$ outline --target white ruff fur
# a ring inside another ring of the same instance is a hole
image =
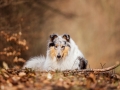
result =
[[[70,70],[79,69],[80,60],[79,62],[78,57],[84,58],[83,54],[81,52],[78,48],[74,41],[70,38],[70,49],[67,56],[63,59],[58,61],[58,59],[57,61],[55,57],[53,60],[50,56],[49,50],[47,50],[47,53],[46,58],[43,56],[36,57],[32,58],[26,62],[26,63],[23,68],[27,67],[28,68],[32,68],[33,70],[40,71],[45,71],[54,70],[52,71],[57,70],[63,71],[66,70]]]

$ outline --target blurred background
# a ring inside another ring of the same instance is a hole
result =
[[[27,60],[31,57],[37,56],[40,55],[46,55],[47,43],[50,34],[54,33],[61,34],[59,35],[66,33],[70,35],[73,40],[74,40],[88,61],[88,68],[101,68],[101,64],[105,64],[104,68],[110,66],[114,65],[117,61],[120,61],[120,1],[118,0],[91,0],[93,1],[85,0],[0,0],[0,31],[4,31],[4,33],[8,33],[11,35],[14,33],[19,33],[20,36],[22,32],[22,35],[21,37],[26,43],[29,48],[24,47],[28,49],[21,51],[22,50],[18,50],[22,53],[19,55],[17,55],[25,60]],[[6,45],[4,44],[5,40],[2,40],[3,36],[1,34],[0,41],[0,52],[4,51]],[[7,65],[11,65],[11,60],[17,58],[15,57],[14,57],[10,59],[8,54],[9,61],[4,57],[0,59],[0,64],[4,61],[9,64]],[[2,57],[2,53],[0,57]]]

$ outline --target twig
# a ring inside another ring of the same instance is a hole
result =
[[[100,63],[100,64],[102,68],[103,70],[103,68],[106,63],[102,65],[102,63]]]
[[[77,70],[80,72],[103,72],[112,70],[118,67],[119,65],[120,67],[120,62],[115,65],[107,68],[97,69],[89,69]]]

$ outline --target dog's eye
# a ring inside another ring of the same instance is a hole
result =
[[[64,46],[60,47],[63,49],[66,47]]]
[[[57,46],[54,47],[57,48]]]

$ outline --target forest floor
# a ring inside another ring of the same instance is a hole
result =
[[[46,72],[36,72],[30,69],[16,69],[18,68],[10,69],[5,69],[1,68],[0,71],[0,90],[120,90],[120,75],[116,74],[112,71],[100,72],[79,72],[78,70],[70,71],[64,71],[62,72],[58,71],[52,72],[54,71]]]
[[[3,68],[0,68],[0,90],[120,90],[120,72],[119,74],[115,73],[114,69],[118,66],[120,66],[120,64],[119,63],[113,67],[108,68],[100,70],[101,69],[98,69],[94,71],[92,71],[93,69],[84,70],[80,71],[76,70],[72,71],[58,71],[40,72],[36,72],[30,69],[21,69],[20,67],[13,65],[14,68],[7,67],[15,63],[25,63],[25,61],[22,57],[21,54],[25,55],[24,51],[28,50],[28,45],[26,44],[26,40],[22,39],[21,38],[22,33],[21,32],[13,34],[12,35],[3,31],[1,32],[0,33],[1,37],[4,37],[3,40],[0,38],[2,43],[3,43],[3,51],[0,51],[0,58],[2,62],[3,60]],[[102,65],[101,63],[102,68],[106,64]],[[12,46],[9,46],[10,44]],[[7,44],[8,46],[6,46]],[[108,70],[109,68],[109,72]]]

